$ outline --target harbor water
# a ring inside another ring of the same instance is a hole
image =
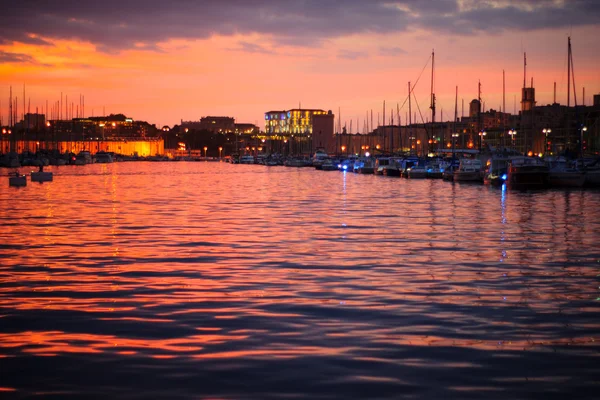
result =
[[[294,168],[202,162],[140,162],[52,167],[54,182],[9,188],[4,168],[0,196],[0,398],[251,399],[298,398],[325,399],[437,399],[444,398],[531,399],[598,398],[600,370],[600,192],[589,190],[508,191],[497,188],[432,180],[413,180]]]

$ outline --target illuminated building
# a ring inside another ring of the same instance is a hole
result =
[[[279,133],[284,134],[312,134],[316,132],[314,126],[319,117],[329,115],[333,116],[330,110],[329,112],[319,109],[293,109],[285,111],[270,111],[265,113],[265,133],[270,134],[275,134]]]

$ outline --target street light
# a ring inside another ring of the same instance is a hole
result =
[[[551,132],[551,129],[543,129],[542,132],[543,132],[545,136],[546,146],[546,150],[548,154],[550,151],[550,143],[548,141],[548,136]]]
[[[485,131],[480,131],[479,134],[480,139],[479,142],[479,151],[481,151],[482,150],[483,142],[484,139],[487,134],[487,132]]]
[[[344,145],[341,146],[342,154],[343,155],[346,149],[346,146]]]
[[[583,146],[584,138],[584,132],[588,131],[587,130],[587,127],[582,125],[580,129],[580,155],[583,159],[584,144]]]
[[[510,129],[508,133],[511,137],[511,140],[513,144],[513,147],[515,147],[515,137],[517,133],[517,131],[512,129],[511,130]]]
[[[219,159],[221,159],[221,153],[223,149],[223,147],[220,147],[218,148],[219,152]]]
[[[204,156],[206,160],[207,154],[207,147],[206,146],[203,148],[204,150],[205,155]]]
[[[452,157],[454,160],[455,156],[455,144],[456,138],[460,137],[459,136],[459,133],[452,133]]]

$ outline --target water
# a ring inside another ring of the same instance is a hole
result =
[[[210,398],[214,399],[339,398],[395,399],[400,398],[596,398],[599,372],[600,193],[593,191],[508,192],[488,187],[428,180],[418,181],[291,168],[215,163],[140,163],[52,167],[54,182],[15,188],[0,184],[0,397],[27,398],[39,395],[52,398]]]

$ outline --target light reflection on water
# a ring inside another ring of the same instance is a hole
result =
[[[0,324],[0,362],[7,373],[0,374],[0,392],[23,397],[36,393],[74,396],[256,398],[294,396],[318,398],[478,397],[509,398],[592,396],[597,379],[599,284],[600,193],[592,191],[513,192],[481,186],[453,184],[435,180],[409,180],[302,169],[214,163],[117,163],[49,169],[56,173],[53,183],[0,189]]]

